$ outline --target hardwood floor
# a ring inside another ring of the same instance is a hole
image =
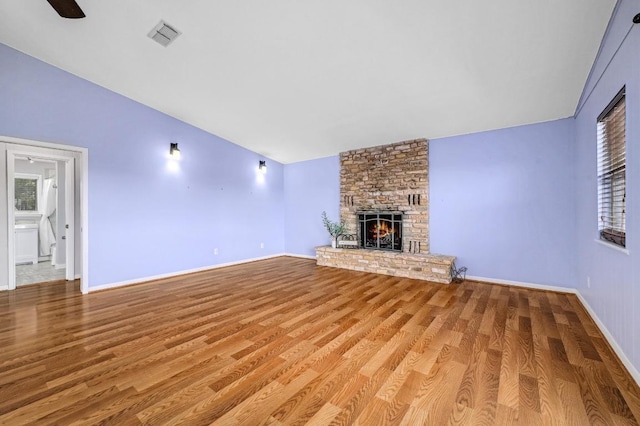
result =
[[[637,425],[640,420],[640,389],[621,365],[574,295],[522,289],[468,281],[462,284],[445,285],[315,266],[313,261],[284,257],[80,296],[77,283],[29,286],[0,294],[0,424],[229,424],[317,424],[408,425],[481,424]]]

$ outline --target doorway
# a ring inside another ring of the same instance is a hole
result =
[[[16,155],[14,159],[14,177],[13,181],[14,193],[14,255],[16,287],[31,284],[64,280],[68,278],[66,272],[66,232],[65,225],[69,226],[67,220],[67,196],[74,197],[66,191],[67,162]],[[72,215],[69,221],[73,221]]]
[[[86,236],[82,231],[82,225],[86,223],[86,171],[87,149],[63,146],[4,137],[0,137],[0,148],[6,148],[6,183],[2,189],[6,191],[7,209],[6,233],[7,239],[6,289],[13,290],[18,286],[41,282],[80,279],[82,293],[88,293],[88,287],[85,277],[87,259],[83,249],[86,245]]]

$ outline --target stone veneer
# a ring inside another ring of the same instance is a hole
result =
[[[350,233],[358,233],[356,213],[360,211],[399,211],[403,213],[403,252],[418,252],[417,247],[424,253],[429,253],[428,222],[428,142],[424,138],[387,145],[348,151],[340,154],[341,169],[340,174],[340,185],[341,199],[340,216]],[[362,236],[358,235],[359,242]]]
[[[358,249],[347,249],[333,248],[329,246],[316,247],[316,257],[318,265],[403,277],[418,279],[447,284],[451,282],[450,269],[455,259],[454,256],[435,255],[422,253],[418,254],[403,253],[387,251]]]
[[[340,213],[341,219],[347,226],[348,232],[359,234],[356,213],[364,211],[393,211],[402,212],[403,218],[402,252],[358,249],[346,249],[326,247],[316,247],[317,265],[328,266],[425,280],[443,283],[451,283],[450,269],[456,257],[429,254],[428,203],[428,142],[424,139],[417,139],[393,144],[349,151],[340,154],[341,169],[340,174],[340,188],[341,196]],[[360,242],[362,236],[357,235]]]

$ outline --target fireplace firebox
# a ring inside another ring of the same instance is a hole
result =
[[[402,212],[360,212],[357,215],[358,219],[359,235],[361,248],[370,249],[396,251],[402,252]]]

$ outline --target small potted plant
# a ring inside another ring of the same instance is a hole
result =
[[[337,244],[337,240],[336,240],[338,236],[344,233],[346,226],[343,222],[334,222],[329,219],[325,211],[322,211],[322,220],[324,226],[332,237],[332,248],[336,248]]]

